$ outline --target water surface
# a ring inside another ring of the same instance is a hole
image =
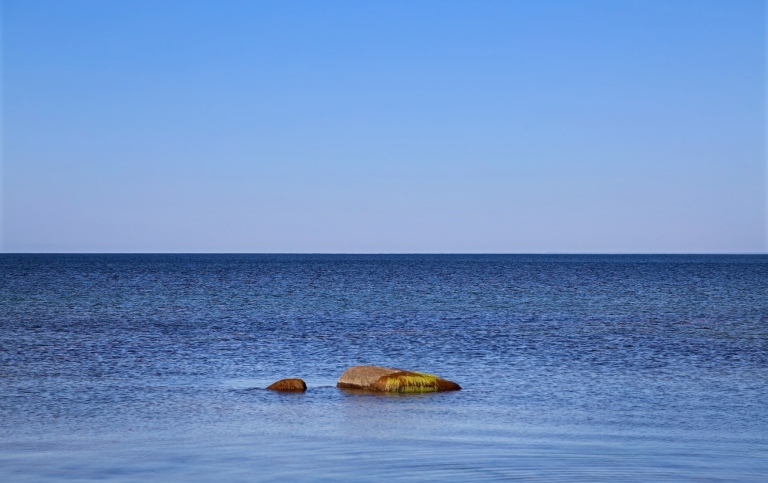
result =
[[[737,256],[183,255],[0,255],[0,478],[4,481],[90,480],[140,481],[355,481],[364,480],[443,481],[450,478],[468,481],[766,481],[768,477],[768,256]],[[342,370],[355,364],[379,364],[435,373],[462,384],[461,392],[402,396],[377,396],[346,393],[333,387]],[[276,394],[262,388],[282,377],[303,377],[310,388],[305,394]]]

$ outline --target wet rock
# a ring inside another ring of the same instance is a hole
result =
[[[277,381],[266,388],[270,390],[285,392],[302,392],[306,391],[307,387],[305,383],[302,379],[296,378],[290,378]]]
[[[455,383],[431,374],[386,367],[374,366],[355,366],[348,369],[342,374],[337,383],[337,387],[345,389],[355,389],[379,392],[415,393],[460,390],[460,386]]]

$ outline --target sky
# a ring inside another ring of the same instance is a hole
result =
[[[0,251],[8,252],[413,253],[765,253],[768,248],[766,149],[766,2],[753,0],[397,1],[2,0]]]

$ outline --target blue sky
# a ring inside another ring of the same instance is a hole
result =
[[[762,1],[385,1],[35,1],[2,1],[2,250],[6,252],[264,252],[679,253],[766,252],[766,2]]]

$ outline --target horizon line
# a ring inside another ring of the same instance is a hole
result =
[[[764,252],[200,252],[196,251],[182,252],[159,251],[155,252],[113,252],[109,251],[99,252],[0,252],[0,255],[360,255],[364,256],[369,255],[488,255],[508,256],[513,255],[561,255],[632,256],[646,255],[667,256],[705,255],[720,256],[759,255],[768,255],[768,251]]]

